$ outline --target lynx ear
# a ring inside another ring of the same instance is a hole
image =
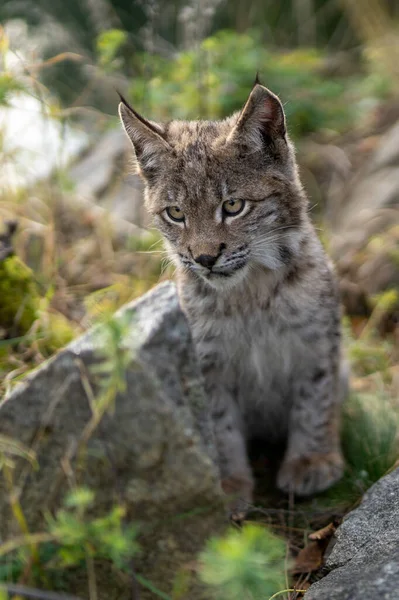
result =
[[[133,145],[136,161],[136,165],[138,173],[148,180],[153,178],[163,158],[170,152],[171,148],[163,135],[163,131],[161,126],[144,118],[133,109],[121,95],[121,100],[118,111],[123,126],[127,134]]]
[[[286,133],[285,117],[282,105],[278,97],[269,90],[263,86],[256,80],[255,84],[244,107],[243,108],[233,129],[229,135],[228,140],[244,143],[255,150],[261,150],[264,146],[266,142],[278,138],[285,139]]]

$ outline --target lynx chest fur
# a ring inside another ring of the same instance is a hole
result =
[[[144,180],[146,205],[165,240],[166,247],[177,268],[178,287],[183,308],[188,316],[202,367],[212,415],[224,489],[234,496],[232,511],[239,515],[252,500],[253,481],[246,450],[248,439],[261,436],[286,442],[286,453],[276,482],[282,490],[304,495],[325,489],[341,476],[342,466],[338,432],[340,393],[340,347],[339,304],[332,270],[309,219],[307,201],[299,180],[293,148],[287,136],[284,113],[279,98],[257,82],[242,111],[223,121],[173,122],[164,125],[144,119],[122,99],[119,116],[133,144],[137,168]]]
[[[298,272],[294,278],[291,273],[280,281],[275,275],[259,273],[252,286],[245,282],[238,284],[237,294],[206,291],[202,297],[200,289],[194,292],[182,284],[181,293],[183,304],[190,319],[194,337],[208,387],[214,373],[217,388],[221,385],[230,391],[232,397],[238,405],[246,438],[265,436],[268,441],[283,441],[288,435],[289,418],[295,393],[295,386],[305,372],[313,372],[313,378],[320,376],[320,350],[329,357],[329,325],[322,314],[323,288],[328,292],[331,275],[328,267],[320,268],[313,285],[308,287],[305,271],[312,271],[315,267],[313,262],[304,267],[300,278]],[[332,291],[332,297],[327,300],[334,303],[336,297]]]

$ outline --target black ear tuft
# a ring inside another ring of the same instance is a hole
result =
[[[255,82],[248,99],[241,112],[236,123],[227,139],[238,141],[245,144],[253,150],[263,150],[266,145],[270,145],[270,141],[280,139],[286,141],[285,117],[282,105],[277,96],[258,82]]]
[[[120,90],[116,90],[116,94],[117,93],[119,97],[121,102],[132,112],[134,113],[135,112],[131,105],[130,105],[124,97],[119,91]]]
[[[256,74],[254,82],[252,87],[254,87],[259,84],[260,85],[262,85],[259,77],[259,71],[257,71]]]

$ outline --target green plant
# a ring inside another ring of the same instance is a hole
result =
[[[114,70],[121,67],[121,60],[117,58],[118,53],[121,47],[126,41],[128,36],[126,32],[119,29],[108,29],[110,30],[103,31],[97,38],[96,42],[97,52],[99,59],[100,66],[108,70]]]
[[[351,479],[358,483],[360,489],[365,490],[389,471],[399,457],[399,431],[398,408],[382,389],[378,396],[374,394],[353,394],[344,409],[343,426],[342,430],[343,448]]]
[[[200,577],[204,583],[209,585],[210,594],[217,600],[264,600],[284,587],[284,574],[285,542],[271,533],[267,528],[251,524],[246,526],[241,530],[232,530],[224,537],[211,539],[201,557],[201,566]]]
[[[139,548],[137,541],[138,529],[136,525],[124,526],[125,509],[121,506],[114,506],[105,516],[94,518],[89,517],[89,512],[94,506],[95,497],[93,492],[87,488],[79,488],[69,493],[65,501],[65,508],[59,510],[55,517],[47,515],[48,528],[49,532],[58,543],[56,562],[62,567],[68,567],[80,564],[88,558],[105,559],[109,560],[119,569],[126,567],[128,560],[138,552]]]
[[[95,499],[93,492],[86,488],[77,488],[67,495],[63,508],[57,511],[56,516],[46,515],[47,527],[45,532],[31,534],[27,528],[22,514],[23,537],[9,540],[0,545],[0,582],[18,581],[30,564],[30,580],[34,583],[43,583],[47,586],[62,586],[67,570],[72,567],[86,566],[88,574],[90,592],[95,593],[96,583],[94,568],[94,560],[107,560],[116,568],[122,570],[129,569],[129,561],[139,552],[139,545],[137,541],[138,528],[135,524],[126,525],[124,521],[125,509],[118,505],[111,508],[108,513],[100,517],[94,517],[90,514],[94,507]]]
[[[91,374],[95,377],[98,389],[95,403],[101,414],[102,407],[109,404],[111,398],[115,399],[116,393],[126,391],[126,372],[135,354],[135,350],[138,342],[132,333],[132,326],[133,316],[129,310],[122,314],[105,314],[93,333],[97,348],[96,355],[99,361],[90,367]]]
[[[377,81],[374,76],[323,76],[323,65],[326,57],[322,52],[311,49],[301,49],[283,52],[266,48],[256,30],[241,35],[231,31],[220,31],[201,43],[199,50],[188,50],[178,53],[173,61],[157,56],[142,55],[143,72],[135,77],[130,90],[130,96],[134,105],[152,118],[164,119],[177,118],[189,119],[204,118],[220,118],[240,109],[251,88],[256,72],[260,71],[262,82],[281,97],[287,116],[290,134],[297,137],[320,130],[343,131],[359,121],[368,109],[364,104],[364,90],[370,99],[386,93],[389,88],[388,80],[385,88],[381,85],[384,75]]]
[[[399,407],[398,403],[388,395],[382,383],[379,393],[352,393],[345,403],[343,409],[341,434],[343,451],[345,459],[345,471],[342,480],[315,500],[317,505],[338,511],[345,511],[360,499],[367,489],[390,471],[399,459],[399,424],[398,415]]]

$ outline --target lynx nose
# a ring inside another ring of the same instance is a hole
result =
[[[218,257],[219,256],[215,256],[204,254],[202,254],[194,259],[195,261],[196,262],[207,268],[211,269],[214,265],[215,264]]]

